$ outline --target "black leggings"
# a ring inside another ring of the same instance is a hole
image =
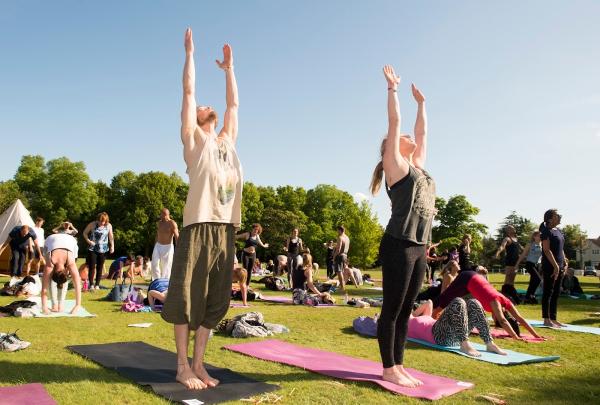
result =
[[[541,280],[538,274],[538,266],[531,262],[527,261],[525,265],[527,271],[530,275],[529,285],[526,293],[526,297],[535,297],[535,293],[541,281]]]
[[[486,344],[492,342],[492,339],[484,310],[481,304],[475,299],[470,299],[467,301],[461,298],[455,298],[444,310],[440,317],[433,326],[432,331],[435,341],[438,345],[447,346],[456,346],[467,340],[470,332],[474,328],[478,328],[480,337]]]
[[[542,308],[542,317],[545,319],[556,320],[557,316],[557,307],[561,284],[564,273],[561,271],[555,281],[552,277],[554,270],[551,266],[543,267],[543,285]]]
[[[99,286],[102,277],[102,273],[103,267],[105,260],[105,253],[100,253],[93,251],[88,250],[87,261],[89,277],[88,277],[90,285],[91,286],[94,280],[94,274],[95,276],[95,286]]]
[[[256,252],[252,253],[249,253],[245,251],[242,251],[241,262],[242,262],[242,266],[246,269],[247,273],[247,276],[246,285],[250,285],[251,276],[253,267],[256,260]]]
[[[377,328],[377,333],[380,352],[384,368],[390,368],[397,364],[402,365],[409,319],[415,299],[422,285],[426,264],[425,246],[394,238],[388,234],[384,234],[380,246],[379,256],[382,262],[383,284],[383,304]]]

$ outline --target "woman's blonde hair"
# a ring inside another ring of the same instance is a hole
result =
[[[376,166],[373,172],[370,188],[371,194],[375,195],[379,192],[383,178],[384,173],[383,166],[383,158],[385,151],[387,137],[382,140],[380,147],[380,160]]]
[[[303,266],[304,270],[310,269],[312,272],[313,267],[312,260],[312,255],[308,253],[304,253],[302,256],[303,262]]]

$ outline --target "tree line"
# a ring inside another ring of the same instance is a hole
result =
[[[83,162],[73,162],[65,157],[45,161],[43,156],[23,156],[13,178],[0,183],[0,212],[4,211],[17,198],[21,199],[34,218],[39,215],[46,220],[45,227],[47,232],[65,220],[71,221],[80,231],[102,211],[108,212],[114,230],[116,255],[130,253],[150,255],[155,242],[156,224],[162,207],[168,207],[173,219],[181,224],[188,185],[178,174],[153,171],[137,174],[131,171],[123,171],[115,175],[108,184],[90,179]],[[332,185],[321,184],[311,189],[286,185],[277,187],[256,185],[247,181],[244,185],[242,204],[242,231],[249,230],[253,223],[260,223],[263,227],[262,239],[270,244],[268,249],[258,249],[258,258],[264,261],[283,253],[283,245],[293,228],[298,228],[302,239],[317,261],[323,263],[326,252],[324,242],[337,238],[336,226],[344,225],[351,240],[350,263],[363,267],[377,264],[379,243],[384,230],[368,201],[356,202],[352,195]],[[525,246],[532,232],[539,224],[512,212],[501,222],[494,236],[488,236],[488,228],[475,220],[481,210],[471,204],[464,195],[436,199],[437,213],[432,233],[433,242],[441,242],[441,250],[460,244],[463,235],[467,233],[472,236],[472,259],[489,267],[501,264],[493,256],[503,236],[503,228],[509,224],[516,227],[520,243]],[[587,236],[578,224],[563,226],[566,239],[566,252],[569,258],[575,258],[575,252]]]

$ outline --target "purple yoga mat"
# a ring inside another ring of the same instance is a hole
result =
[[[56,401],[50,396],[42,384],[37,383],[6,387],[0,387],[0,403],[3,405],[57,405]]]
[[[279,296],[261,296],[261,300],[264,301],[278,303],[291,304],[294,302],[293,301],[291,297]]]
[[[381,380],[382,367],[381,363],[301,346],[277,340],[265,340],[249,343],[228,345],[223,348],[261,359],[295,366],[321,374],[333,377],[349,380],[373,382],[394,393],[411,397],[435,400],[472,388],[475,384],[457,381],[449,378],[432,375],[412,369],[408,369],[413,376],[424,382],[423,386],[412,388],[406,388]]]
[[[244,305],[241,303],[237,303],[231,302],[230,304],[230,308],[247,308],[250,306],[248,305]]]

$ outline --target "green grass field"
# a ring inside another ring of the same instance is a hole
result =
[[[42,383],[59,404],[163,404],[168,402],[144,388],[66,350],[67,345],[130,341],[142,341],[174,352],[172,327],[163,321],[158,314],[133,314],[120,312],[118,304],[100,300],[109,290],[84,294],[84,305],[96,318],[42,319],[0,318],[0,332],[17,331],[21,338],[32,342],[31,348],[13,353],[0,352],[0,386],[37,382]],[[501,347],[538,355],[561,355],[557,362],[507,367],[477,361],[450,353],[437,351],[409,343],[406,350],[405,365],[424,371],[475,383],[475,388],[439,401],[444,404],[483,403],[479,395],[494,394],[512,404],[533,404],[600,403],[600,336],[541,329],[542,334],[551,340],[541,344],[530,344],[503,340],[497,341]],[[210,340],[205,361],[217,366],[227,367],[260,380],[281,385],[281,390],[274,393],[283,397],[279,404],[354,404],[419,403],[423,402],[393,395],[371,384],[335,380],[296,368],[258,360],[221,349],[221,347],[242,340],[216,335]],[[350,307],[319,309],[264,303],[252,303],[251,310],[262,312],[268,322],[285,324],[292,331],[277,338],[298,344],[379,361],[377,340],[359,336],[352,331],[352,320],[361,315],[374,315],[378,310],[374,308],[361,309]],[[600,318],[590,314],[600,311],[600,301],[589,301],[561,298],[559,302],[559,320],[579,325],[600,326]],[[598,278],[579,277],[585,293],[600,294]],[[522,305],[518,308],[526,318],[541,319],[541,306]],[[353,296],[379,296],[381,292],[350,287]],[[149,329],[129,328],[128,323],[153,322]],[[525,288],[529,276],[519,275],[516,288]],[[491,278],[498,288],[503,276],[495,273]],[[230,309],[227,318],[248,310]],[[0,306],[12,301],[13,297],[0,297]],[[375,278],[380,278],[380,272],[368,271]]]

